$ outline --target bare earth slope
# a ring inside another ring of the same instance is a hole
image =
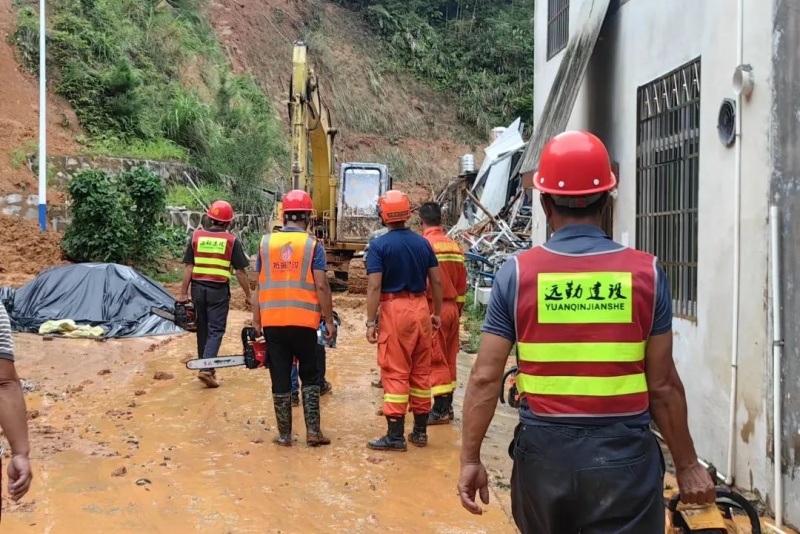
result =
[[[29,171],[24,162],[24,153],[35,153],[38,142],[38,104],[39,100],[38,79],[24,72],[15,57],[15,47],[9,43],[9,36],[14,33],[16,8],[12,7],[13,0],[0,0],[0,60],[0,193],[23,192],[36,192],[36,177]],[[77,117],[66,102],[51,93],[48,99],[48,154],[67,154],[76,152],[77,146],[73,139],[78,130]]]
[[[422,186],[426,191],[456,176],[458,155],[476,150],[474,134],[459,124],[449,96],[432,91],[406,75],[389,72],[380,44],[372,38],[357,15],[340,7],[321,0],[214,0],[211,4],[211,20],[217,34],[237,70],[250,70],[277,106],[282,118],[287,119],[286,103],[290,82],[293,42],[300,38],[308,44],[310,57],[320,77],[322,96],[332,111],[334,124],[340,131],[336,141],[339,161],[371,161],[387,163],[397,181]]]

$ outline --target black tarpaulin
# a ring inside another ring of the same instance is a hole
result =
[[[71,319],[80,325],[101,326],[106,332],[105,337],[109,338],[149,336],[175,334],[185,332],[171,322],[150,313],[151,307],[173,309],[175,300],[160,284],[130,267],[105,263],[88,263],[55,267],[45,270],[29,283],[13,292],[4,287],[0,294],[7,306],[13,329],[17,331],[38,333],[41,324],[50,320]]]

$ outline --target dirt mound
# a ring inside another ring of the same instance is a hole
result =
[[[0,215],[0,273],[4,279],[16,276],[29,278],[50,267],[68,263],[64,257],[60,246],[62,234],[50,231],[42,232],[36,222],[15,216]]]

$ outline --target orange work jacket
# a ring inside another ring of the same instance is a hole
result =
[[[464,305],[467,288],[467,273],[465,263],[465,257],[463,251],[459,245],[445,234],[441,227],[432,227],[423,231],[422,236],[429,242],[433,249],[439,264],[441,275],[444,300],[455,300],[459,305],[459,309]],[[428,286],[427,294],[429,299],[433,298],[432,293]]]
[[[318,244],[314,237],[304,232],[275,232],[262,238],[260,249],[261,261],[261,270],[259,274],[259,291],[258,295],[262,327],[300,326],[317,329],[320,323],[321,309],[313,276],[313,260],[315,248]]]

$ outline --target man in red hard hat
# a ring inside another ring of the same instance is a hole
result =
[[[334,322],[331,291],[326,276],[327,267],[324,246],[307,231],[313,206],[310,196],[302,190],[292,190],[285,195],[282,202],[283,214],[283,228],[262,238],[256,269],[259,274],[259,297],[252,303],[253,325],[257,330],[262,330],[266,339],[269,358],[273,400],[278,432],[274,442],[282,446],[291,446],[293,442],[292,433],[291,377],[294,358],[298,360],[306,433],[306,443],[310,446],[328,445],[332,441],[321,432],[320,413],[320,370],[317,358],[317,331],[320,325],[320,318],[324,319],[326,340],[336,336],[336,326]]]
[[[249,307],[251,295],[246,269],[249,265],[249,259],[240,240],[228,231],[234,217],[234,211],[228,202],[219,200],[212,203],[207,212],[211,225],[207,230],[201,227],[195,230],[185,252],[183,263],[186,265],[178,302],[187,302],[191,283],[191,297],[196,313],[197,335],[197,349],[199,358],[216,358],[218,354],[226,329],[230,302],[230,286],[231,270],[235,270],[238,281],[245,294],[246,302]],[[198,377],[208,388],[215,388],[219,386],[214,369],[199,371]]]
[[[469,380],[464,405],[459,492],[463,506],[473,514],[483,513],[474,496],[488,504],[488,477],[480,458],[480,446],[495,410],[505,364],[513,344],[517,343],[520,366],[515,381],[521,395],[520,421],[509,449],[514,462],[511,480],[512,514],[522,533],[550,534],[607,533],[656,533],[664,530],[663,476],[665,467],[660,448],[648,425],[654,420],[665,438],[674,459],[682,502],[709,505],[715,500],[715,487],[707,471],[699,464],[688,427],[686,398],[672,358],[672,310],[669,282],[654,256],[613,242],[601,229],[602,216],[617,182],[604,144],[588,132],[567,132],[553,138],[544,148],[533,185],[541,192],[540,203],[555,233],[546,243],[509,259],[499,270],[493,286],[478,355]]]
[[[383,415],[387,418],[387,434],[368,443],[369,449],[382,450],[406,451],[407,447],[404,431],[406,410],[414,413],[413,431],[407,436],[414,445],[421,447],[427,445],[427,427],[431,401],[431,363],[433,330],[441,327],[442,299],[442,283],[436,256],[428,241],[405,226],[411,214],[410,199],[400,191],[391,190],[379,199],[380,217],[390,231],[372,241],[368,251],[366,265],[368,276],[366,337],[369,342],[378,345],[378,360],[384,392]],[[433,311],[429,309],[426,293],[430,281]],[[380,304],[380,322],[378,325],[378,308]]]

